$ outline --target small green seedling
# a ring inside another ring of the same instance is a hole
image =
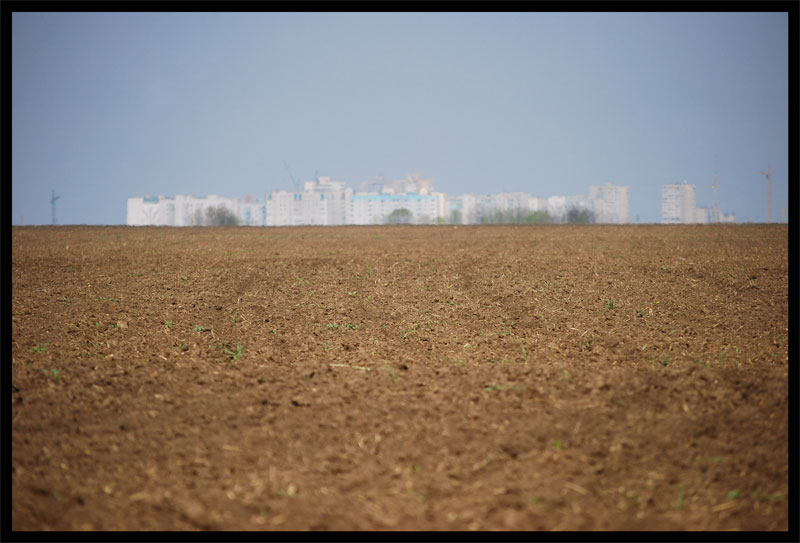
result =
[[[333,322],[327,324],[327,328],[332,329],[337,329],[339,328],[339,324],[335,322]]]
[[[356,324],[352,323],[347,323],[346,325],[345,323],[345,328],[352,330],[357,330],[358,326]]]
[[[238,360],[243,354],[245,350],[245,345],[241,344],[241,342],[237,341],[236,346],[236,351],[229,350],[225,344],[226,343],[221,343],[218,348],[220,348],[226,354],[230,356],[233,361]]]
[[[61,300],[66,306],[70,306],[70,302],[71,303],[68,297],[64,296]]]
[[[665,356],[662,360],[658,361],[656,357],[652,358],[651,361],[651,365],[655,366],[656,362],[660,363],[661,365],[665,367],[669,365],[669,356]]]
[[[615,308],[615,303],[613,300],[607,299],[605,304],[607,308],[608,309],[610,310]]]
[[[44,375],[51,375],[53,380],[57,382],[59,381],[61,373],[58,369],[54,368],[49,371],[43,369],[41,370]]]
[[[528,365],[529,357],[527,351],[526,352],[525,346],[523,342],[520,342],[521,348],[524,358],[525,363],[526,367]]]
[[[733,490],[729,492],[728,492],[727,496],[729,501],[731,501],[735,500],[740,496],[741,492],[738,490]]]
[[[176,322],[164,320],[164,324],[167,328],[171,328],[175,323]]]
[[[206,330],[207,330],[207,328],[201,325],[195,325],[193,329],[193,331],[198,332],[202,332]]]
[[[35,347],[28,349],[28,352],[42,353],[47,352],[47,344],[38,345],[38,343]]]
[[[349,291],[351,292],[347,292],[348,296],[355,297],[358,295],[357,291]]]
[[[513,325],[515,324],[508,325],[503,322],[500,323],[506,326],[506,331],[501,333],[500,335],[503,336],[514,336],[514,334],[512,330]]]
[[[676,502],[675,509],[680,510],[681,509],[683,504],[685,493],[685,485],[680,485],[679,487],[678,496]]]
[[[397,377],[396,375],[391,368],[387,365],[385,367],[392,379],[393,383],[396,383]]]
[[[553,449],[557,451],[561,451],[564,450],[564,446],[562,441],[560,440],[555,440],[552,445]]]

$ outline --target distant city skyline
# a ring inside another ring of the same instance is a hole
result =
[[[11,16],[11,98],[12,224],[51,224],[54,195],[58,224],[126,224],[126,199],[135,194],[262,195],[325,174],[356,187],[378,175],[395,180],[417,171],[434,180],[438,190],[450,195],[525,192],[538,195],[588,195],[590,186],[610,183],[627,187],[631,222],[660,223],[662,185],[685,181],[696,186],[697,206],[712,207],[715,167],[719,210],[736,215],[737,222],[763,222],[767,215],[767,168],[771,173],[771,217],[778,222],[788,207],[788,102],[789,98],[788,13],[782,12],[682,13],[11,13],[4,7],[3,16]]]
[[[433,180],[414,173],[402,179],[390,180],[381,177],[360,184],[358,191],[341,181],[322,176],[294,188],[267,192],[263,200],[248,195],[243,198],[230,198],[220,195],[139,195],[128,198],[126,224],[130,226],[207,226],[239,224],[249,226],[322,226],[384,224],[401,220],[395,215],[400,214],[404,223],[419,224],[565,223],[636,224],[631,218],[629,203],[629,187],[607,183],[589,186],[589,195],[552,195],[545,197],[519,191],[488,194],[470,194],[449,195],[435,189]],[[698,206],[696,200],[696,186],[685,182],[662,185],[661,196],[661,224],[736,223],[736,216],[714,206]]]

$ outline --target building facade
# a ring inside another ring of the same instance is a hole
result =
[[[589,198],[592,203],[592,209],[595,215],[595,222],[599,223],[618,224],[625,224],[629,222],[629,205],[628,198],[629,186],[619,186],[608,182],[602,185],[590,185],[589,194]]]
[[[684,224],[697,223],[696,198],[696,185],[684,182],[662,185],[661,214],[661,222],[665,224],[686,223]]]
[[[302,192],[286,191],[276,191],[267,193],[265,210],[266,214],[265,225],[270,226],[320,225],[327,226],[348,224],[348,203],[353,190],[345,186],[344,182],[333,181],[328,177],[320,177],[315,181],[305,181]]]
[[[735,223],[735,214],[727,214],[717,211],[715,212],[714,207],[696,207],[696,222],[702,224],[706,224],[718,222],[721,223]]]
[[[471,224],[475,222],[476,204],[476,197],[470,193],[458,196],[448,197],[445,198],[445,214],[444,212],[445,221],[449,224]]]
[[[265,226],[265,208],[263,203],[248,197],[244,200],[226,198],[216,195],[209,195],[204,198],[200,198],[184,195],[177,195],[173,197],[166,197],[162,195],[155,197],[147,195],[129,198],[127,202],[127,215],[126,224],[130,226],[192,226],[205,224],[208,209],[224,209],[230,214],[236,217],[241,225],[260,226]]]
[[[444,194],[440,193],[428,194],[407,193],[399,194],[383,193],[379,194],[371,193],[355,193],[350,198],[349,224],[359,225],[382,224],[387,223],[392,212],[402,209],[408,210],[411,214],[411,223],[416,224],[435,224],[444,214]]]

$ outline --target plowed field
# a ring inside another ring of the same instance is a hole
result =
[[[788,236],[786,225],[652,226],[229,228],[21,227],[12,228],[11,443],[12,529],[21,530],[788,530]]]

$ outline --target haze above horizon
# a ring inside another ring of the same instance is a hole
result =
[[[354,187],[379,175],[391,181],[415,172],[433,180],[435,190],[451,195],[522,191],[541,196],[588,194],[590,184],[630,185],[630,216],[640,222],[660,222],[661,185],[683,181],[697,185],[697,206],[712,206],[716,156],[720,210],[737,215],[737,221],[766,221],[766,169],[772,172],[772,220],[777,222],[788,205],[788,14],[780,13],[533,13],[12,13],[12,224],[51,224],[51,190],[57,197],[57,224],[125,224],[127,198],[138,195],[213,194],[234,198],[293,188],[284,161],[301,182],[325,175]]]

